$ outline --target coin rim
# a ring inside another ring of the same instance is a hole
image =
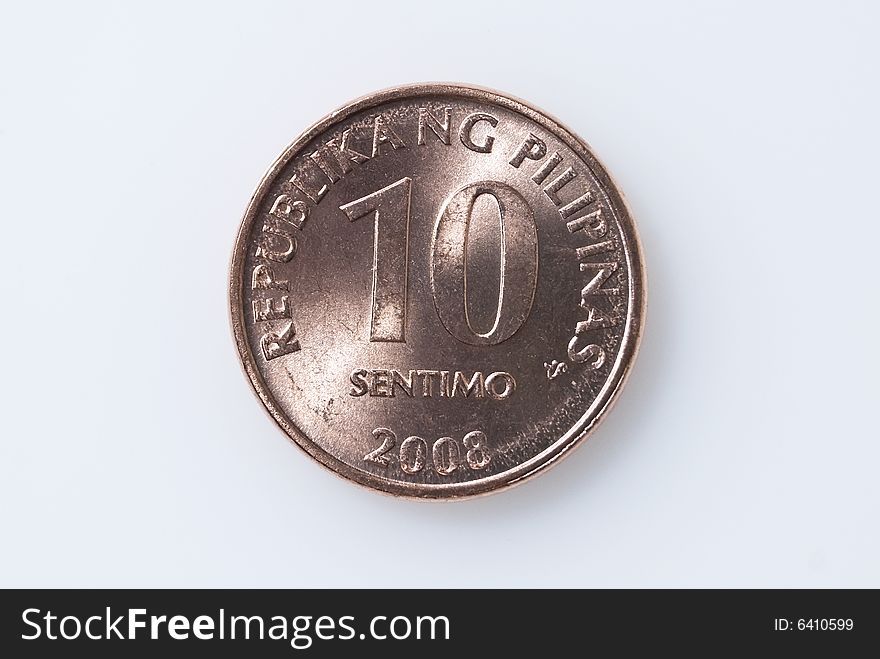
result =
[[[247,206],[237,234],[229,271],[230,320],[234,339],[242,367],[255,393],[271,417],[295,444],[333,473],[359,485],[387,494],[412,499],[462,499],[500,491],[538,475],[568,455],[594,431],[616,401],[632,369],[641,343],[646,313],[646,277],[642,247],[632,214],[620,189],[586,142],[554,117],[523,100],[493,89],[469,84],[443,82],[401,85],[381,90],[354,100],[325,116],[306,130],[286,148],[262,176]],[[248,238],[263,200],[279,173],[313,138],[354,114],[383,104],[423,96],[459,97],[494,104],[525,116],[553,134],[575,152],[590,169],[607,195],[622,231],[625,258],[629,261],[630,280],[628,313],[621,347],[614,364],[598,395],[577,422],[549,447],[516,467],[488,477],[462,483],[438,484],[418,484],[392,480],[357,469],[319,447],[286,416],[263,379],[247,340],[244,321],[244,267]]]

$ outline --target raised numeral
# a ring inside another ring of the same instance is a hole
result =
[[[401,468],[405,473],[414,474],[422,470],[425,465],[427,450],[427,442],[422,438],[415,436],[409,437],[401,444],[399,458]]]
[[[466,450],[464,462],[461,457],[462,451],[458,442],[450,437],[442,437],[435,441],[431,450],[432,466],[438,475],[447,476],[465,465],[474,470],[484,470],[491,462],[487,436],[481,431],[473,431],[466,434],[462,442]],[[407,474],[418,474],[428,465],[428,442],[419,436],[410,436],[401,443],[397,457],[401,470]],[[398,443],[394,432],[386,428],[376,428],[372,434],[377,440],[381,440],[381,445],[364,456],[365,461],[386,467],[393,461],[393,454],[389,453]]]
[[[538,261],[537,236],[533,213],[525,199],[511,187],[501,182],[485,181],[466,186],[455,193],[444,206],[435,225],[431,263],[431,284],[436,310],[446,329],[458,340],[473,345],[495,345],[509,338],[522,326],[529,314],[536,289]],[[501,230],[500,278],[499,293],[494,322],[489,331],[482,333],[475,330],[468,315],[467,254],[468,235],[473,207],[477,198],[484,194],[492,196],[497,202],[500,214]]]
[[[471,469],[478,470],[484,469],[490,463],[490,456],[488,452],[488,444],[486,436],[482,431],[474,431],[468,433],[463,440],[464,445],[468,450],[466,456],[467,461]]]
[[[442,437],[435,442],[432,453],[434,467],[437,472],[442,475],[448,475],[457,469],[460,463],[460,456],[461,452],[459,446],[453,438],[449,437]]]
[[[435,224],[431,251],[430,280],[435,309],[443,325],[454,338],[472,345],[495,345],[511,337],[523,324],[529,315],[537,286],[538,260],[537,234],[533,212],[524,198],[509,185],[495,181],[483,181],[462,187],[451,196],[444,205]],[[370,342],[404,342],[407,304],[408,241],[412,181],[403,177],[395,183],[339,207],[352,222],[367,216],[375,218]],[[468,235],[474,203],[482,195],[490,195],[497,202],[501,230],[499,292],[494,322],[487,332],[479,332],[474,328],[468,315],[467,257]]]
[[[375,221],[373,259],[372,303],[370,341],[381,342],[405,342],[408,242],[411,190],[411,178],[404,178],[373,193],[339,207],[352,222],[371,215]]]
[[[381,439],[382,441],[380,446],[363,457],[365,461],[372,462],[386,467],[391,462],[391,456],[386,454],[396,446],[396,436],[394,432],[386,428],[377,428],[372,433],[377,440]]]

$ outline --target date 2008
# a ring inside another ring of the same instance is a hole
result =
[[[466,466],[473,470],[484,470],[491,461],[486,434],[481,431],[473,431],[466,434],[462,441],[463,449],[453,437],[441,437],[434,442],[430,454],[430,462],[436,472],[442,476],[450,475],[459,468]],[[416,474],[422,471],[429,463],[428,441],[418,436],[410,436],[400,444],[397,456],[390,452],[397,446],[397,438],[394,432],[386,428],[377,428],[372,433],[376,440],[381,442],[380,446],[364,456],[365,461],[384,466],[388,466],[396,456],[402,471],[408,474]]]
[[[787,631],[791,630],[804,631],[849,631],[853,629],[854,625],[853,619],[849,618],[845,619],[825,618],[799,619],[796,621],[784,618],[776,618],[774,621],[774,631]]]

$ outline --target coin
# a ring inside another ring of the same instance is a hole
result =
[[[231,265],[230,298],[233,333],[244,369],[261,402],[285,433],[311,456],[343,477],[386,493],[421,498],[457,498],[489,492],[527,479],[565,455],[595,427],[621,389],[636,354],[644,319],[644,265],[635,226],[620,191],[586,144],[558,122],[524,102],[495,91],[456,84],[422,84],[381,91],[343,106],[310,128],[285,150],[259,183],[241,223]]]

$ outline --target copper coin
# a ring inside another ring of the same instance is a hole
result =
[[[455,84],[422,84],[381,91],[341,107],[304,132],[280,156],[260,182],[246,210],[235,245],[229,282],[233,332],[243,367],[260,400],[287,435],[317,461],[346,478],[387,493],[422,498],[454,498],[486,493],[522,481],[557,461],[593,430],[620,390],[635,358],[643,323],[645,294],[642,258],[634,222],[618,189],[587,145],[558,122],[520,100],[491,90]]]

